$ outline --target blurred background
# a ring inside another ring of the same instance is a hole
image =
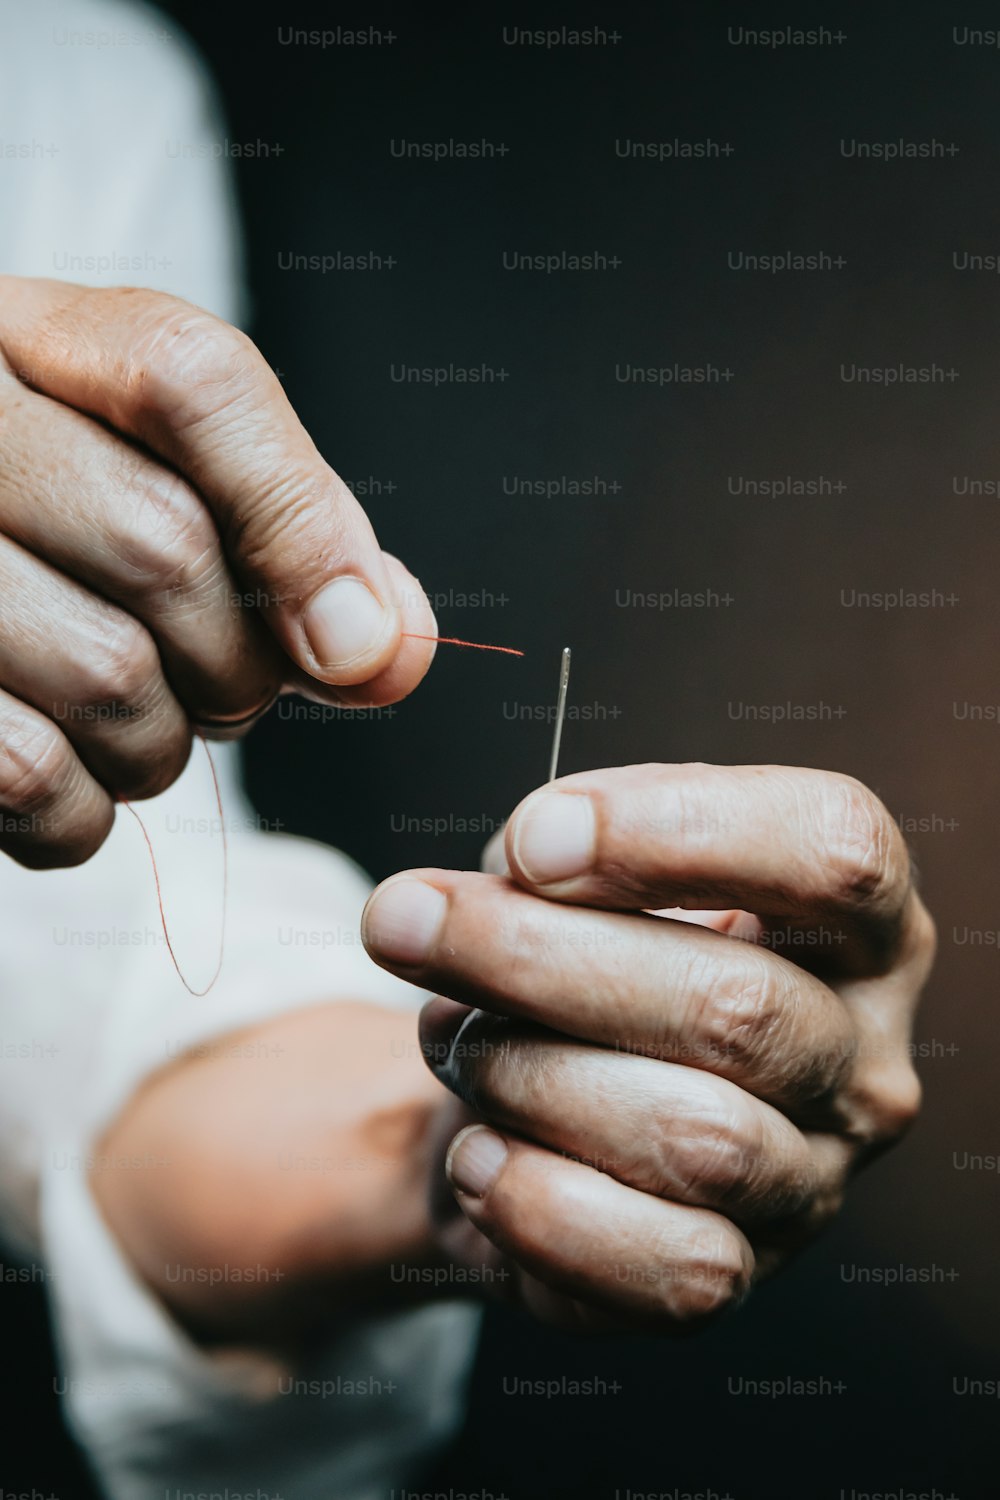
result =
[[[902,7],[795,6],[794,25],[817,39],[765,46],[759,32],[790,24],[754,7],[620,4],[569,18],[557,8],[452,7],[224,7],[177,3],[164,8],[195,40],[220,84],[232,139],[283,148],[235,163],[246,230],[253,333],[323,453],[363,498],[383,545],[403,557],[431,594],[443,633],[522,647],[524,660],[441,648],[427,684],[393,713],[317,718],[276,709],[247,742],[246,780],[261,814],[348,851],[377,878],[410,865],[476,866],[484,839],[546,773],[560,647],[571,644],[575,661],[561,770],[652,760],[785,763],[847,770],[875,788],[906,830],[941,937],[940,959],[916,1032],[926,1110],[906,1144],[860,1179],[835,1229],[736,1316],[693,1341],[569,1341],[504,1310],[488,1315],[465,1435],[427,1488],[484,1495],[859,1500],[870,1494],[995,1497],[996,1400],[961,1392],[1000,1377],[1000,1310],[994,1268],[1000,1216],[996,1025],[1000,953],[996,873],[1000,767],[1000,442],[998,436],[1000,49],[974,39],[991,8]],[[6,1488],[40,1484],[34,1433],[48,1431],[49,1488],[84,1495],[67,1442],[11,1367],[5,1405],[15,1433]],[[39,1288],[5,1298],[9,1336],[29,1340],[40,1372],[51,1366]],[[510,1380],[568,1376],[616,1383],[599,1398],[509,1396]],[[773,1399],[740,1395],[741,1381],[783,1377],[840,1385],[823,1396]],[[488,154],[437,160],[402,154],[409,144],[490,142]],[[482,382],[427,384],[402,374],[425,366],[486,370]],[[340,26],[371,31],[367,44],[295,42],[295,32]],[[537,45],[519,31],[595,27],[605,40]],[[755,257],[813,257],[812,268],[751,269]],[[903,369],[930,376],[881,384],[857,373]]]

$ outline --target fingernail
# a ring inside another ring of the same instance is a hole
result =
[[[513,837],[513,857],[521,872],[530,883],[542,885],[570,879],[586,873],[593,865],[596,853],[596,828],[593,805],[589,797],[572,794],[543,791],[530,799],[516,816]]]
[[[507,1145],[501,1137],[487,1127],[476,1124],[467,1127],[457,1135],[451,1144],[446,1161],[446,1175],[454,1188],[469,1196],[480,1198],[487,1193],[499,1174],[508,1153]]]
[[[362,918],[362,934],[366,947],[374,954],[398,965],[416,966],[425,962],[433,947],[447,910],[447,898],[439,891],[422,881],[412,878],[394,878],[375,891],[369,900]]]
[[[383,606],[364,582],[354,577],[340,577],[325,586],[312,598],[304,614],[303,623],[308,642],[319,664],[326,670],[335,671],[345,669],[375,653],[394,625],[395,613]]]

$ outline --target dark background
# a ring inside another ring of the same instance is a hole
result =
[[[442,632],[523,647],[524,661],[441,648],[428,682],[391,716],[327,723],[270,717],[248,741],[247,780],[261,813],[348,851],[378,877],[413,864],[476,865],[483,833],[546,775],[550,727],[521,713],[553,702],[560,646],[574,646],[573,703],[596,716],[566,725],[562,770],[646,760],[770,761],[844,769],[876,787],[892,812],[927,828],[911,836],[927,898],[941,925],[941,959],[918,1027],[927,1108],[906,1145],[860,1180],[838,1225],[792,1269],[728,1322],[685,1342],[568,1341],[506,1312],[488,1316],[466,1433],[433,1485],[519,1497],[687,1491],[754,1500],[915,1491],[967,1500],[996,1495],[996,1402],[953,1395],[952,1378],[1000,1376],[1000,1314],[994,1272],[1000,1181],[955,1167],[965,1153],[1000,1151],[994,1038],[1000,951],[955,939],[995,928],[1000,724],[970,721],[962,706],[1000,703],[1000,614],[995,600],[1000,498],[955,494],[954,477],[998,478],[1000,278],[953,267],[953,252],[1000,253],[1000,49],[955,44],[951,27],[997,24],[988,8],[795,6],[781,16],[736,6],[619,5],[603,14],[493,8],[232,8],[179,3],[166,7],[199,43],[222,88],[232,140],[281,143],[281,157],[238,163],[257,339],[324,454],[350,482],[375,478],[383,491],[363,498],[383,544],[403,558],[432,594],[491,594],[492,604],[439,606]],[[502,1394],[505,1375],[616,1378],[622,1390],[603,1399],[515,1399]],[[729,1378],[780,1375],[845,1382],[842,1395],[770,1401],[729,1395]],[[618,45],[543,49],[504,45],[503,26],[617,28]],[[437,162],[393,159],[390,139],[502,141],[503,158]],[[731,368],[729,382],[663,388],[616,382],[615,366],[677,364]],[[391,364],[503,367],[504,383],[432,388],[390,380]],[[615,140],[674,140],[731,142],[733,154],[699,161],[621,160]],[[783,26],[842,30],[843,42],[778,50],[731,44],[727,27]],[[618,255],[618,270],[552,274],[504,271],[503,252]],[[41,1477],[37,1450],[14,1442],[7,1484],[74,1490],[54,1433]],[[278,26],[391,29],[394,43],[367,47],[279,46]],[[843,382],[842,364],[957,369],[956,380],[888,389]],[[884,162],[843,157],[841,140],[902,140],[957,144],[943,159]],[[772,275],[728,269],[736,252],[841,255],[842,269]],[[280,270],[279,255],[340,252],[395,257],[391,271],[319,273]],[[594,496],[508,496],[503,478],[601,478],[619,489]],[[906,589],[958,597],[928,609],[845,609],[841,591]],[[730,477],[828,479],[825,492],[777,498],[731,493]],[[703,609],[623,607],[625,594],[710,589],[733,602]],[[902,1267],[943,1277],[917,1286],[858,1286],[841,1267]],[[47,1369],[30,1289],[19,1289],[11,1328]],[[741,705],[828,705],[829,718],[749,723]],[[400,819],[444,818],[448,833],[400,832]],[[36,1416],[14,1389],[8,1412]]]

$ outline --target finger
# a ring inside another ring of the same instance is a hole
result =
[[[853,1140],[864,1158],[874,1156],[896,1141],[911,1127],[921,1107],[922,1087],[914,1066],[911,1039],[912,1018],[921,982],[914,984],[905,966],[882,980],[855,981],[842,987],[842,1000],[855,1028],[857,1038],[853,1065],[845,1078],[834,1102],[839,1129]]]
[[[143,443],[180,470],[213,510],[226,548],[243,583],[268,601],[261,611],[283,648],[301,670],[327,684],[364,683],[390,667],[398,652],[403,621],[391,595],[388,571],[368,520],[346,486],[320,456],[289,403],[278,380],[247,336],[201,310],[166,295],[132,288],[94,289],[48,281],[0,278],[0,345],[9,364],[32,387],[100,418]]]
[[[131,798],[150,797],[170,786],[186,766],[192,737],[187,719],[165,681],[154,641],[139,623],[7,539],[0,536],[0,687],[54,721],[72,744],[88,770],[109,792]]]
[[[32,870],[74,866],[90,858],[105,841],[114,823],[114,803],[87,771],[67,739],[50,720],[0,689],[0,850]]]
[[[765,918],[828,925],[830,957],[848,961],[847,942],[841,955],[838,935],[863,944],[869,962],[874,954],[887,965],[895,957],[912,905],[911,861],[899,830],[877,798],[853,778],[796,767],[690,765],[630,766],[577,774],[532,793],[515,811],[507,826],[506,852],[512,878],[552,899],[605,907],[744,909]]]
[[[507,825],[506,848],[513,878],[548,897],[611,906],[749,907],[725,914],[726,933],[794,960],[798,967],[839,979],[838,995],[854,1027],[856,1065],[835,1103],[845,1130],[873,1151],[899,1137],[919,1108],[920,1088],[908,1051],[913,1011],[935,955],[934,926],[912,884],[909,857],[899,831],[880,802],[852,778],[787,767],[652,766],[620,768],[573,776],[526,799]],[[566,878],[533,885],[526,872],[538,876],[538,858],[564,861],[548,871]],[[566,874],[576,839],[575,858],[586,845],[583,875]]]
[[[91,419],[44,396],[26,391],[8,376],[18,420],[8,423],[4,467],[0,477],[0,530],[63,572],[117,603],[148,626],[155,637],[169,682],[192,720],[231,721],[245,728],[279,693],[287,661],[260,620],[256,595],[245,593],[228,570],[215,524],[200,499],[181,477]]]
[[[800,1212],[821,1191],[814,1158],[806,1138],[784,1115],[724,1079],[696,1069],[575,1043],[556,1033],[432,999],[421,1015],[421,1047],[438,1079],[477,1113],[496,1125],[594,1167],[635,1189],[678,1202],[716,1209],[742,1225],[765,1222]]]
[[[387,553],[384,557],[389,574],[392,591],[403,612],[407,629],[417,635],[402,637],[398,653],[389,666],[363,685],[339,687],[336,691],[337,702],[349,707],[379,707],[394,703],[406,695],[409,683],[422,680],[436,653],[435,641],[416,637],[437,637],[437,623],[425,593],[419,583],[398,559]],[[316,692],[317,683],[300,673],[298,690],[308,696],[329,700],[331,690]]]
[[[502,1015],[519,1016],[573,1036],[622,1051],[705,1068],[786,1110],[828,1100],[851,1066],[856,1036],[842,1003],[817,979],[781,958],[696,925],[647,915],[601,912],[551,903],[532,896],[503,879],[475,873],[434,870],[395,876],[375,890],[362,917],[362,938],[375,961],[412,982]]]
[[[736,1304],[749,1288],[755,1260],[748,1241],[730,1221],[709,1210],[671,1203],[639,1192],[590,1167],[475,1124],[462,1131],[451,1145],[446,1170],[461,1209],[476,1228],[546,1287],[621,1318],[625,1323],[674,1332],[698,1325]]]

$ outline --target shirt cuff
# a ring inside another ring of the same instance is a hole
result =
[[[306,1365],[293,1370],[262,1354],[238,1352],[205,1353],[186,1336],[130,1267],[96,1207],[84,1172],[52,1170],[42,1180],[41,1221],[63,1372],[59,1386],[68,1419],[112,1500],[142,1500],[171,1490],[276,1496],[291,1500],[335,1493],[339,1500],[368,1500],[414,1479],[428,1456],[452,1436],[459,1422],[479,1324],[478,1310],[455,1302],[367,1320],[344,1328]]]

